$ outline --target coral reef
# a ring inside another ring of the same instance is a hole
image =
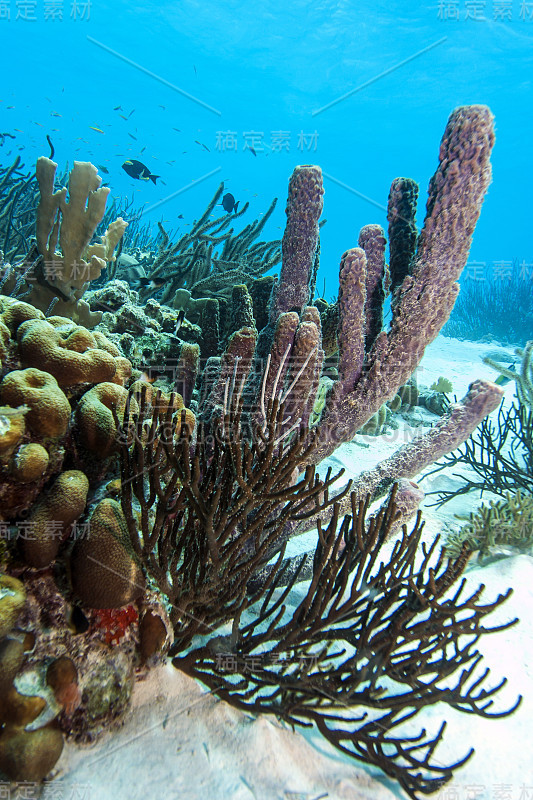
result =
[[[68,177],[68,186],[54,191],[57,164],[45,157],[40,157],[36,167],[36,178],[39,188],[39,202],[36,215],[36,241],[26,252],[23,261],[17,264],[16,269],[6,268],[2,288],[18,274],[11,292],[14,297],[24,297],[34,306],[44,312],[53,307],[62,315],[77,322],[82,321],[92,327],[100,318],[92,314],[82,297],[90,282],[98,278],[103,268],[115,259],[114,252],[128,224],[120,217],[110,224],[98,243],[90,242],[104,215],[109,188],[102,187],[96,168],[90,162],[76,162]],[[11,232],[11,225],[6,234],[6,243]],[[20,293],[23,286],[29,287]]]
[[[162,291],[144,287],[137,293],[121,281],[114,251],[127,224],[105,215],[107,195],[92,165],[76,161],[67,189],[54,187],[56,164],[44,158],[38,164],[37,243],[2,286],[8,296],[0,297],[0,491],[3,538],[0,619],[7,677],[0,689],[0,767],[10,778],[42,780],[57,761],[65,735],[86,743],[120,720],[127,709],[135,677],[169,653],[177,667],[200,679],[235,705],[276,714],[295,724],[313,723],[334,745],[394,776],[411,796],[441,787],[464,760],[443,767],[432,755],[444,732],[411,740],[397,727],[437,700],[485,717],[499,687],[465,689],[481,657],[469,641],[487,630],[480,621],[505,598],[484,606],[455,586],[471,553],[467,545],[447,564],[436,542],[419,554],[420,517],[410,533],[401,525],[415,513],[423,493],[411,479],[433,461],[457,447],[501,400],[501,388],[487,381],[475,381],[461,402],[449,405],[433,427],[332,495],[332,472],[319,479],[314,466],[377,416],[377,431],[392,407],[408,409],[421,400],[410,375],[450,314],[491,173],[492,115],[485,106],[468,106],[452,113],[441,144],[438,169],[430,183],[424,229],[415,238],[416,185],[404,178],[394,182],[389,199],[390,270],[385,263],[386,238],[380,226],[367,225],[341,259],[339,299],[332,307],[314,299],[323,193],[320,167],[300,166],[290,179],[283,243],[255,242],[273,208],[235,236],[231,225],[247,208],[211,220],[221,187],[193,228],[173,245],[162,227],[159,252],[144,260],[145,273]],[[318,527],[317,552],[296,562],[283,558],[290,536]],[[288,614],[283,601],[305,570],[310,585],[295,614]],[[386,292],[392,292],[392,324],[382,331]],[[382,545],[396,535],[389,561],[381,563]],[[370,501],[389,494],[380,510],[368,517]],[[271,662],[248,669],[247,660],[262,653]],[[371,708],[371,718],[352,715],[352,704]],[[385,678],[397,682],[405,691],[382,691]],[[279,279],[263,277],[282,258]],[[232,676],[219,660],[223,654],[233,657]],[[107,263],[109,283],[100,276]]]

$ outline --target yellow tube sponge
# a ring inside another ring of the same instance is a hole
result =
[[[0,402],[14,406],[25,404],[27,408],[26,421],[28,427],[35,435],[53,438],[58,438],[64,435],[67,429],[71,411],[69,402],[53,376],[47,372],[34,368],[29,368],[22,370],[14,370],[6,375],[0,385]]]
[[[150,384],[147,384],[140,380],[133,382],[130,391],[135,392],[134,396],[140,396],[144,392],[146,401],[151,405],[158,408],[160,412],[164,414],[167,410],[172,400],[173,413],[185,411],[185,418],[184,422],[191,436],[196,426],[196,418],[193,412],[189,409],[185,407],[182,396],[178,393],[168,395]],[[179,425],[177,431],[178,436],[181,429]],[[132,412],[136,411],[132,403]]]
[[[130,541],[127,524],[119,503],[110,499],[103,499],[96,507],[89,521],[90,533],[86,538],[80,539],[75,543],[71,556],[71,573],[74,592],[84,606],[95,608],[118,608],[134,601],[143,594],[145,586],[144,576]]]
[[[85,257],[90,258],[94,255],[106,262],[111,262],[115,260],[114,251],[124,232],[128,224],[123,218],[119,217],[114,222],[110,224],[105,233],[101,238],[101,243],[90,245],[85,252]]]
[[[89,487],[88,479],[82,471],[72,470],[61,473],[49,491],[43,495],[32,509],[28,519],[27,533],[22,542],[22,549],[25,562],[31,567],[43,568],[49,565],[56,558],[58,550],[70,527],[84,511]]]

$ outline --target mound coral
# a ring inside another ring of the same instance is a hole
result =
[[[71,565],[74,593],[84,606],[98,609],[116,608],[127,605],[142,595],[144,588],[144,579],[140,564],[131,544],[127,526],[120,504],[110,499],[104,499],[96,506],[90,519],[90,536],[75,543],[71,558]]]
[[[7,374],[0,385],[0,399],[5,403],[15,407],[24,404],[28,407],[25,416],[29,429],[35,434],[56,439],[64,435],[68,426],[71,411],[68,399],[59,387],[54,377],[48,372],[35,368],[29,368],[22,370],[14,370]]]
[[[55,558],[62,542],[68,535],[73,524],[85,510],[89,483],[84,473],[76,470],[69,470],[61,473],[33,507],[28,517],[28,534],[23,538],[22,548],[25,562],[34,568],[42,568],[49,565]]]

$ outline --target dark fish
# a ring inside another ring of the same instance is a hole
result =
[[[136,138],[133,134],[129,133],[128,132],[128,136],[129,136],[136,141],[137,141],[137,136]]]
[[[210,152],[209,148],[203,143],[197,140],[195,140],[195,144],[196,143],[201,146],[209,152]]]
[[[115,109],[112,110],[119,111],[117,110],[122,110],[122,107],[119,105],[113,108]]]
[[[82,610],[79,606],[75,605],[72,609],[70,620],[71,628],[74,633],[78,635],[84,633],[89,629],[90,625],[89,621]]]
[[[100,165],[99,164],[98,168],[101,172],[105,174],[109,174],[109,171],[106,166]]]
[[[173,131],[174,130],[178,132],[182,132],[180,131],[182,130],[175,127],[173,127]]]
[[[135,110],[134,108],[128,115],[128,118],[131,117],[132,113],[133,114]]]
[[[152,174],[147,166],[137,160],[128,160],[123,163],[122,167],[127,174],[134,179],[145,180],[151,180],[155,185],[157,180],[160,176]]]
[[[183,219],[184,218],[183,214],[179,214],[177,218],[179,219]]]
[[[175,327],[173,333],[173,335],[177,337],[179,331],[182,325],[185,318],[185,310],[181,309],[178,314],[176,321]]]
[[[235,202],[234,196],[230,193],[226,193],[223,198],[221,203],[224,209],[228,213],[237,212],[237,208],[240,201]]]
[[[124,280],[134,288],[138,285],[140,278],[146,278],[146,274],[143,268],[135,257],[125,253],[122,253],[117,259],[117,276],[120,280]]]
[[[249,146],[248,147],[248,148],[255,157],[257,157],[257,154],[253,147]]]
[[[133,288],[137,289],[144,288],[148,288],[152,290],[156,290],[162,287],[167,281],[163,277],[152,279],[148,277],[141,277],[132,283]]]

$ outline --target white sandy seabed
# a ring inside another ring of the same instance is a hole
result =
[[[43,791],[44,798],[99,800],[175,800],[254,800],[364,800],[385,800],[408,797],[398,785],[380,772],[342,754],[312,729],[294,732],[271,716],[254,718],[218,700],[201,685],[169,666],[158,668],[135,687],[131,712],[121,730],[106,736],[90,749],[67,745],[56,769],[56,777]],[[520,623],[505,631],[481,637],[478,646],[491,673],[492,685],[507,677],[507,684],[495,699],[495,709],[502,710],[512,705],[519,694],[524,695],[520,706],[511,716],[493,720],[456,711],[441,703],[417,715],[415,731],[424,727],[435,733],[444,719],[448,722],[443,741],[433,757],[438,763],[451,764],[474,746],[476,754],[456,772],[453,780],[433,796],[443,800],[533,800],[533,621],[533,557],[515,554],[481,568],[469,568],[466,575],[471,591],[483,582],[487,603],[512,586],[513,596],[485,621],[489,627],[519,616]],[[482,357],[494,349],[512,354],[512,349],[439,337],[427,350],[417,374],[419,384],[428,386],[442,374],[451,380],[456,397],[462,397],[474,377],[494,379],[496,373],[481,362]],[[393,451],[413,432],[406,428],[389,436],[368,438],[341,447],[331,459],[332,467],[344,466],[348,474],[357,474]],[[424,508],[425,537],[433,538],[447,521],[457,526],[456,513],[465,514],[480,506],[480,499],[470,494],[438,509]],[[426,491],[434,490],[450,479],[441,474],[422,483]],[[312,545],[300,536],[295,552]],[[512,399],[514,384],[507,386],[505,398]]]

